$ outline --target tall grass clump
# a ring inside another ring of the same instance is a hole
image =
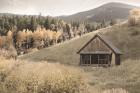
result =
[[[58,64],[50,64],[46,62],[35,63],[33,62],[28,62],[9,60],[4,59],[6,58],[1,58],[0,63],[0,93],[88,93],[88,86],[83,76],[81,75],[82,71],[79,70],[72,67],[69,67]]]
[[[111,89],[108,89],[102,92],[105,93],[127,93],[129,92],[124,89],[120,88],[115,88]]]
[[[125,89],[130,93],[139,93],[140,91],[140,87],[139,89],[140,83],[140,60],[133,60],[129,59],[124,61],[123,61],[121,65],[120,66],[116,66],[108,68],[103,68],[93,69],[93,71],[91,71],[92,76],[91,79],[90,84],[93,85],[93,86],[98,88],[98,87],[104,90],[108,89],[112,89],[112,88],[116,89],[117,88],[121,88]],[[116,92],[119,93],[124,93],[122,92]],[[115,93],[113,92],[108,92],[111,93]],[[108,90],[106,91],[110,91],[112,90]]]

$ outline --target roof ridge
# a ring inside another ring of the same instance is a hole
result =
[[[99,33],[96,33],[93,38],[91,38],[80,50],[76,53],[79,53],[91,42],[94,38],[99,37],[99,39],[103,41],[103,43],[104,43],[116,54],[122,54],[122,53],[118,48],[114,46],[112,42],[111,42]]]

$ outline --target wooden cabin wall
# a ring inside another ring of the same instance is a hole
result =
[[[121,62],[120,57],[122,55],[119,54],[115,54],[115,65],[120,65],[120,60]]]
[[[101,40],[97,37],[87,45],[81,52],[90,52],[93,51],[91,52],[100,51],[111,52],[111,51]]]

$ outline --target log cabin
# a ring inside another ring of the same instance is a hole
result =
[[[121,60],[120,58],[122,54],[122,52],[117,48],[108,40],[102,35],[98,34],[96,34],[93,38],[86,43],[77,53],[80,55],[80,65],[85,66],[97,66],[106,67],[114,65],[119,65],[121,64]]]

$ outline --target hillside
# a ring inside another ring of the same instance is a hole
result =
[[[126,4],[118,3],[107,3],[109,4],[105,4],[101,6],[91,10],[82,12],[68,16],[62,16],[58,17],[66,21],[73,21],[71,20],[78,21],[85,21],[92,22],[97,21],[95,22],[100,22],[104,20],[106,21],[110,21],[112,19],[126,19],[128,17],[129,13],[130,10],[137,7],[129,5]]]
[[[139,51],[140,41],[139,43],[140,37],[140,30],[139,26],[128,27],[127,25],[117,26],[117,25],[115,26],[106,28],[96,31],[86,34],[81,37],[78,38],[78,37],[66,42],[56,45],[55,46],[40,50],[40,51],[32,53],[22,56],[20,57],[23,59],[31,60],[36,61],[46,60],[50,62],[60,62],[64,64],[78,65],[79,61],[79,55],[77,53],[78,50],[89,40],[97,33],[99,32],[103,34],[119,48],[124,54],[122,57],[123,61],[124,60],[128,58],[133,59],[138,59],[140,55],[140,49]]]
[[[54,62],[58,62],[62,64],[72,65],[77,68],[80,68],[76,66],[79,64],[79,56],[76,52],[90,39],[97,33],[100,33],[104,35],[105,36],[117,46],[123,53],[122,60],[122,64],[119,66],[107,68],[98,68],[86,67],[82,67],[87,74],[86,75],[88,82],[93,88],[94,92],[95,90],[95,88],[100,90],[101,89],[120,88],[126,89],[130,93],[139,93],[140,89],[139,90],[140,82],[140,68],[139,70],[140,64],[140,57],[139,59],[140,53],[140,47],[139,49],[140,44],[139,39],[140,41],[140,27],[138,26],[128,26],[125,24],[124,24],[120,26],[118,25],[114,25],[116,26],[106,28],[93,32],[87,34],[81,37],[78,37],[74,39],[61,44],[55,45],[55,46],[44,49],[41,50],[36,52],[21,56],[21,57],[18,58],[25,60],[24,59],[31,61],[35,61],[37,62],[46,60],[51,63]]]

